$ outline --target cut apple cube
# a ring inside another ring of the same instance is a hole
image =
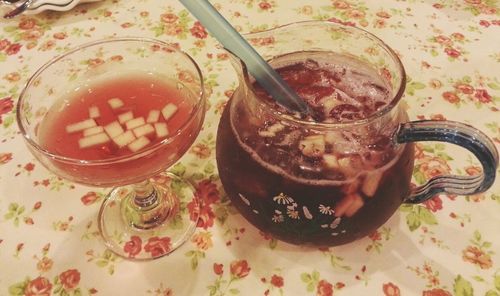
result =
[[[354,195],[346,195],[335,205],[334,210],[334,215],[337,217],[342,217],[353,202],[354,198]]]
[[[121,148],[122,147],[126,146],[134,141],[136,138],[133,133],[133,132],[129,130],[114,138],[112,138],[113,142]]]
[[[325,143],[324,136],[322,135],[311,135],[302,139],[299,144],[299,148],[301,151],[303,155],[310,157],[322,157],[325,151]]]
[[[118,121],[120,124],[124,124],[128,121],[133,119],[134,118],[133,113],[132,111],[127,111],[129,112],[123,113],[118,115]]]
[[[137,127],[141,126],[145,124],[145,121],[143,117],[139,117],[128,121],[125,123],[127,129],[130,130],[131,130]]]
[[[161,111],[161,112],[165,120],[169,120],[175,113],[178,109],[179,108],[175,105],[171,103],[168,103]]]
[[[89,108],[89,117],[92,118],[96,118],[100,117],[100,112],[98,107],[96,106],[92,106],[90,107]]]
[[[138,151],[146,146],[150,143],[150,141],[147,137],[143,136],[139,138],[128,144],[128,148],[133,152],[134,152]]]
[[[363,198],[356,194],[357,195],[354,195],[352,202],[348,208],[346,210],[344,214],[348,217],[352,217],[364,204]]]
[[[75,123],[71,124],[67,126],[66,127],[66,132],[71,133],[80,131],[93,127],[97,125],[94,119],[88,119]]]
[[[79,139],[79,147],[82,148],[92,147],[93,146],[102,144],[107,143],[110,139],[107,134],[103,133],[99,133],[90,136]]]
[[[373,197],[375,194],[376,190],[377,190],[382,177],[382,172],[378,171],[374,171],[374,172],[369,173],[366,175],[361,188],[362,192],[368,197]]]
[[[339,168],[338,158],[335,155],[331,154],[324,154],[323,157],[323,162],[327,168],[334,169]]]
[[[134,134],[137,138],[148,135],[149,134],[154,133],[155,131],[154,127],[150,124],[146,124],[141,126],[140,126],[132,130]]]
[[[122,100],[118,98],[112,98],[108,100],[108,102],[109,106],[113,109],[117,109],[123,106],[124,106],[124,104]]]
[[[85,137],[96,134],[100,133],[104,131],[104,128],[101,126],[97,126],[93,127],[83,130],[83,136]]]
[[[147,123],[154,123],[158,122],[160,115],[160,111],[158,110],[151,110],[148,115],[148,116],[146,120]]]
[[[169,132],[166,123],[155,123],[154,126],[156,133],[157,138],[162,138],[168,136]]]
[[[114,121],[104,127],[105,132],[110,136],[108,137],[114,138],[118,136],[124,132],[124,131],[122,127],[118,121]]]

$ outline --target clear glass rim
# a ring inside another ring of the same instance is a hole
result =
[[[100,166],[105,165],[129,161],[148,155],[162,148],[176,139],[182,132],[198,114],[205,106],[205,93],[203,75],[198,65],[192,57],[184,51],[176,49],[169,43],[155,39],[139,37],[112,37],[82,44],[71,49],[66,52],[51,59],[40,67],[28,80],[21,91],[16,107],[16,120],[21,133],[28,145],[37,151],[50,158],[56,161],[64,163],[80,165]],[[166,138],[162,141],[151,146],[144,150],[122,156],[103,159],[89,160],[85,160],[63,156],[52,152],[40,146],[36,141],[32,139],[24,125],[21,110],[23,104],[25,100],[25,94],[27,90],[42,73],[53,64],[83,49],[103,44],[114,43],[118,42],[140,42],[153,45],[156,44],[180,54],[190,60],[196,71],[200,82],[200,92],[197,97],[197,102],[190,114],[184,121],[175,134]]]
[[[242,34],[247,40],[262,35],[277,34],[277,31],[284,31],[295,28],[307,26],[324,27],[330,27],[341,28],[345,30],[359,34],[378,43],[392,58],[401,76],[400,82],[397,88],[397,92],[393,95],[390,103],[368,117],[363,119],[339,123],[324,123],[301,119],[280,111],[274,108],[273,104],[267,102],[263,100],[258,100],[265,108],[273,110],[274,115],[284,121],[306,126],[310,128],[323,129],[340,129],[360,125],[368,124],[381,117],[387,114],[396,107],[404,94],[406,83],[406,73],[403,65],[396,52],[381,39],[372,33],[358,27],[348,26],[328,21],[303,21],[295,22],[279,26],[269,29],[261,31]],[[237,58],[243,70],[243,77],[248,88],[255,94],[255,90],[252,84],[244,62]],[[230,54],[235,55],[230,51],[226,49]]]

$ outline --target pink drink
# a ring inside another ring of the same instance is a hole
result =
[[[108,79],[85,86],[71,93],[50,109],[39,127],[40,143],[43,148],[58,155],[85,161],[104,161],[124,158],[111,165],[75,165],[70,163],[54,162],[64,175],[79,174],[87,177],[86,183],[93,185],[110,183],[114,185],[124,183],[161,170],[185,152],[194,139],[195,131],[198,127],[198,121],[193,121],[186,126],[186,118],[190,118],[196,99],[186,88],[178,89],[175,83],[164,79],[160,80],[151,75],[128,75]],[[141,152],[153,148],[154,152],[140,156]],[[184,129],[180,137],[174,137],[182,127]],[[160,145],[161,141],[172,141],[166,145]],[[126,159],[133,154],[139,154],[136,158]],[[87,126],[89,120],[94,122]],[[87,127],[78,127],[82,124]],[[97,142],[93,141],[92,136]]]
[[[290,62],[284,63],[280,58],[272,62],[273,66],[289,84],[309,105],[314,112],[313,117],[318,124],[300,126],[278,117],[250,116],[255,110],[242,104],[231,106],[241,93],[236,92],[221,118],[217,142],[217,158],[220,176],[225,188],[233,203],[248,220],[263,231],[270,233],[283,240],[297,244],[336,245],[346,243],[368,234],[388,219],[399,205],[407,192],[413,164],[413,145],[395,147],[391,140],[394,124],[387,121],[375,120],[370,124],[358,123],[372,117],[391,103],[392,97],[384,78],[363,63],[333,54],[306,52],[285,57]],[[257,86],[255,90],[261,101],[273,104],[262,89]],[[283,108],[274,104],[274,110],[287,113]],[[350,124],[348,128],[338,124]]]

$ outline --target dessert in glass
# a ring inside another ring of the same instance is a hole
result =
[[[244,35],[258,51],[310,107],[311,113],[306,116],[286,109],[272,100],[247,72],[245,64],[233,56],[233,64],[238,74],[239,86],[226,106],[219,124],[216,146],[216,156],[221,181],[232,203],[249,222],[264,232],[289,243],[322,246],[333,246],[349,243],[370,234],[387,221],[402,203],[416,203],[424,201],[441,192],[466,195],[485,191],[493,184],[498,164],[498,154],[492,141],[477,129],[461,123],[448,121],[409,121],[402,101],[406,82],[404,67],[395,52],[380,39],[362,29],[321,21],[295,23],[270,30]],[[482,174],[475,176],[437,176],[421,186],[412,189],[411,182],[414,161],[414,141],[442,141],[457,144],[471,151],[477,158],[483,169]]]
[[[98,218],[99,230],[108,248],[120,256],[135,260],[148,260],[166,255],[180,246],[194,231],[199,213],[199,205],[193,186],[187,181],[165,171],[183,156],[195,140],[202,126],[205,114],[205,103],[202,73],[194,60],[185,53],[166,43],[156,40],[141,38],[111,38],[83,45],[53,59],[40,68],[28,81],[20,96],[17,107],[17,122],[29,150],[46,168],[61,177],[80,184],[102,187],[114,187],[106,197],[101,207]]]

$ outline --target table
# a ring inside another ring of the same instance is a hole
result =
[[[460,295],[500,295],[500,180],[486,193],[466,197],[441,195],[421,205],[404,206],[382,227],[370,236],[348,245],[321,249],[289,245],[262,234],[249,224],[231,207],[218,180],[215,159],[215,134],[222,108],[237,85],[236,74],[217,43],[177,1],[143,0],[108,0],[80,5],[67,12],[44,11],[0,22],[0,295],[334,295]],[[197,189],[203,198],[216,202],[206,203],[203,219],[192,238],[172,255],[150,262],[129,262],[108,252],[99,239],[96,220],[100,204],[109,189],[84,187],[58,178],[39,164],[25,147],[15,122],[15,104],[23,85],[34,71],[49,59],[77,45],[109,36],[145,36],[176,43],[198,62],[205,76],[210,106],[204,128],[194,145],[178,165],[197,177]],[[217,0],[212,2],[240,32],[257,31],[296,21],[322,19],[359,26],[377,35],[397,51],[406,67],[408,80],[405,97],[411,119],[450,119],[468,123],[487,133],[500,146],[500,2],[493,0],[383,0],[379,1],[331,0]],[[450,145],[428,143],[418,146],[415,179],[424,180],[435,173],[446,172],[473,174],[479,169],[477,161],[466,152]]]

